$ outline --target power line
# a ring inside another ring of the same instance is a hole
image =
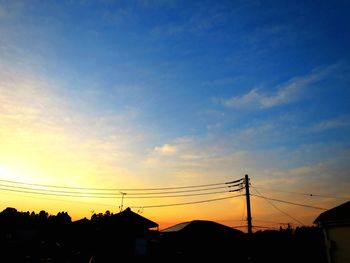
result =
[[[45,200],[54,201],[65,202],[81,204],[88,205],[92,206],[91,205],[105,206],[112,207],[116,205],[114,204],[105,204],[101,203],[87,202],[78,201],[70,199],[69,200],[59,199],[50,198],[39,196],[33,196],[21,194],[13,194],[11,195],[16,196],[30,198]]]
[[[150,192],[142,193],[128,193],[128,195],[150,195],[167,194],[179,193],[192,192],[196,192],[207,191],[221,189],[225,189],[229,187],[230,186],[224,186],[220,187],[215,187],[199,189],[184,190],[178,191],[168,191],[162,192],[148,193]]]
[[[55,193],[68,194],[72,194],[91,195],[103,195],[118,196],[122,194],[118,193],[109,193],[89,192],[70,191],[59,190],[45,189],[43,189],[30,187],[26,187],[9,185],[0,184],[0,187],[4,187],[12,189],[19,189],[23,190],[36,191],[46,193]]]
[[[306,225],[304,223],[290,215],[276,206],[276,205],[271,202],[269,198],[265,198],[264,200],[265,200],[272,206],[277,210],[285,215],[290,218],[302,225]],[[253,189],[259,194],[260,194],[259,196],[257,195],[251,194],[254,196],[263,197],[264,198],[257,189],[256,190],[254,186]]]
[[[195,185],[184,186],[170,187],[145,188],[97,188],[77,187],[59,186],[53,185],[39,184],[31,183],[27,183],[15,181],[7,180],[0,179],[0,182],[4,182],[7,183],[24,185],[31,186],[35,186],[49,188],[53,188],[81,190],[87,190],[108,191],[149,191],[170,190],[181,189],[192,188],[196,188],[213,186],[224,185],[228,185],[242,181],[244,179],[240,179],[228,182],[216,183],[211,184]]]
[[[0,184],[0,187],[4,187],[13,189],[17,189],[42,192],[50,193],[71,194],[77,195],[78,194],[82,195],[97,196],[101,195],[104,196],[111,196],[118,197],[122,195],[122,193],[121,192],[117,193],[110,193],[92,192],[70,191],[58,190],[46,189],[42,189],[30,187],[25,187],[9,185]],[[214,190],[220,189],[224,189],[229,187],[231,186],[224,186],[222,187],[215,187],[199,189],[186,190],[176,191],[165,191],[152,193],[148,192],[144,193],[128,193],[128,195],[154,195],[169,194],[173,194],[189,192],[198,192]],[[235,190],[230,190],[233,191],[237,191]]]
[[[346,200],[350,198],[345,197],[341,197],[326,195],[315,194],[309,193],[298,192],[282,190],[272,188],[268,188],[257,186],[254,187],[256,188],[271,191],[278,192],[294,194],[302,195],[312,197],[332,198],[337,199],[342,199]]]
[[[266,197],[261,195],[251,194],[251,195],[261,198],[271,200],[273,201],[285,203],[299,206],[310,208],[322,210],[327,210],[329,209],[314,206],[308,205],[297,203],[292,202],[288,201]]]
[[[263,222],[264,223],[268,223],[282,225],[287,225],[288,223],[277,222],[275,221],[264,220],[254,219],[254,221]]]
[[[20,190],[8,189],[4,188],[0,188],[0,191],[6,191],[15,192],[31,194],[36,194],[43,195],[54,196],[71,197],[96,198],[115,198],[115,196],[111,197],[112,196],[99,196],[83,195],[61,194],[48,193],[40,192],[30,191]]]
[[[152,196],[126,196],[123,198],[129,198],[127,199],[133,198],[137,199],[150,198],[165,198],[182,197],[188,197],[193,196],[206,195],[215,194],[228,193],[240,191],[243,189],[241,188],[239,189],[227,191],[221,191],[213,192],[203,193],[189,194],[171,195]]]
[[[182,197],[188,197],[193,196],[206,195],[215,194],[228,193],[232,192],[241,191],[242,190],[241,188],[239,189],[228,191],[223,191],[211,192],[205,193],[187,194],[173,195],[155,196],[125,196],[124,198],[130,199],[131,198],[139,199],[150,198],[154,198],[152,199],[159,198],[165,198]]]
[[[21,190],[15,189],[1,188],[0,186],[0,191],[6,191],[24,193],[31,194],[35,194],[53,196],[70,197],[91,198],[111,198],[109,199],[116,198],[120,197],[121,199],[122,195],[111,195],[113,194],[96,195],[83,193],[71,194],[57,193],[47,192],[43,192],[32,190]],[[140,199],[151,198],[155,199],[164,198],[185,197],[204,195],[210,195],[215,194],[228,193],[236,191],[240,191],[242,189],[235,189],[237,190],[225,191],[221,191],[202,193],[190,194],[170,195],[148,196],[127,196],[123,198],[132,199]]]
[[[267,226],[258,226],[254,225],[253,228],[266,229],[277,229],[275,227]]]
[[[270,225],[270,227],[266,226],[255,226],[255,225],[251,227],[256,228],[262,229],[260,228],[269,229],[277,229],[275,227],[271,227]],[[248,226],[246,225],[244,226],[232,226],[232,228],[245,228]]]
[[[187,205],[201,203],[212,202],[222,200],[229,199],[237,197],[244,196],[244,194],[240,194],[242,195],[238,195],[227,197],[219,198],[203,200],[199,201],[189,202],[182,203],[164,204],[155,205],[141,206],[132,206],[129,208],[154,208],[167,207],[174,206]]]

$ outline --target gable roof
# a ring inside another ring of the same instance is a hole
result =
[[[350,201],[347,202],[342,204],[338,206],[328,210],[322,213],[315,219],[314,223],[317,223],[325,225],[334,224],[342,224],[347,223],[345,224],[350,224]]]
[[[113,219],[113,221],[117,221],[119,223],[131,225],[136,226],[140,226],[146,228],[153,228],[158,227],[158,224],[134,212],[128,207],[128,208],[117,214],[112,215]]]

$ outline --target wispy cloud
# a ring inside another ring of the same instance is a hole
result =
[[[153,172],[159,171],[163,174],[166,174],[169,181],[188,178],[188,180],[199,177],[203,180],[209,180],[213,176],[217,178],[217,180],[227,180],[225,178],[230,178],[233,169],[238,175],[240,171],[243,173],[244,167],[249,167],[248,163],[252,160],[244,151],[236,150],[229,150],[219,143],[215,143],[207,138],[196,138],[180,137],[171,142],[159,147],[156,147],[150,151],[144,162],[144,170],[149,170]]]
[[[330,75],[338,66],[337,64],[323,68],[319,68],[314,70],[307,75],[298,77],[294,77],[287,82],[278,87],[275,93],[264,92],[262,88],[255,87],[245,94],[240,96],[236,96],[226,99],[221,99],[220,101],[222,105],[228,108],[245,109],[249,108],[254,109],[265,109],[274,107],[293,102],[299,100],[305,90],[310,86],[324,79]]]
[[[126,175],[132,182],[135,175],[130,172],[135,167],[140,154],[142,154],[145,131],[137,128],[137,111],[131,108],[110,112],[101,111],[93,114],[79,109],[88,107],[88,102],[79,96],[82,92],[67,91],[64,85],[48,78],[45,74],[36,68],[29,69],[25,58],[19,58],[14,65],[9,61],[3,60],[0,67],[0,166],[22,167],[21,178],[16,178],[23,181],[36,180],[49,183],[66,181],[69,185],[76,181],[84,180],[88,182],[103,183],[110,180],[122,181]]]
[[[315,132],[313,133],[321,132],[333,129],[341,128],[350,126],[350,118],[341,117],[339,118],[324,120],[315,124],[310,128],[309,127],[308,132]]]
[[[349,168],[349,157],[344,158],[340,158],[342,155],[337,158],[325,160],[309,165],[301,165],[293,167],[289,169],[269,169],[262,171],[256,171],[257,175],[257,184],[265,185],[274,189],[276,185],[283,185],[284,190],[291,189],[299,189],[299,192],[308,189],[308,191],[320,194],[325,193],[332,193],[339,196],[349,196],[347,189],[350,185],[350,181],[346,172]],[[335,178],[342,179],[343,185],[337,184]],[[344,154],[348,155],[350,151],[346,151]],[[260,182],[260,176],[264,179]]]
[[[254,88],[247,93],[241,96],[238,96],[232,97],[228,99],[221,100],[222,105],[228,108],[239,108],[239,109],[251,107],[255,108],[261,106],[262,95],[260,94],[259,93],[258,88]]]

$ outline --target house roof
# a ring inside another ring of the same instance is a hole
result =
[[[114,220],[124,224],[126,223],[132,225],[138,225],[147,228],[153,228],[158,227],[158,224],[134,212],[128,207],[128,208],[119,213],[112,216]]]
[[[160,232],[164,233],[185,232],[194,234],[204,232],[229,233],[239,235],[244,233],[241,231],[213,221],[201,220],[192,220],[194,221],[180,223],[171,227],[165,229]]]
[[[322,213],[315,219],[314,223],[327,224],[335,224],[350,223],[350,201],[347,202],[342,204],[338,206],[328,210]]]
[[[161,232],[174,232],[182,230],[184,228],[190,224],[192,222],[182,222],[184,223],[180,223],[175,225],[162,230]]]

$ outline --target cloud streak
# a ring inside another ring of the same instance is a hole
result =
[[[307,130],[309,131],[307,132],[315,133],[322,132],[326,131],[340,128],[345,127],[349,127],[350,125],[350,119],[348,118],[342,117],[340,118],[336,118],[332,119],[324,120],[315,124]]]
[[[264,92],[262,88],[256,87],[252,89],[247,93],[243,95],[239,96],[234,96],[230,98],[226,99],[221,99],[220,103],[227,108],[240,109],[267,109],[294,102],[300,99],[304,91],[309,87],[321,81],[331,74],[339,66],[336,64],[323,68],[315,69],[307,75],[303,76],[295,77],[291,79],[277,88],[276,92],[272,93]]]
[[[20,58],[13,63],[4,59],[0,66],[0,167],[19,169],[17,180],[29,182],[35,180],[51,184],[64,184],[71,185],[83,183],[94,185],[119,182],[121,184],[126,177],[128,182],[137,184],[140,179],[136,180],[137,171],[131,172],[137,164],[138,159],[143,149],[145,131],[137,129],[137,111],[127,108],[119,111],[109,112],[102,111],[97,114],[81,111],[80,108],[86,108],[89,101],[79,97],[80,93],[73,91],[67,91],[64,84],[56,82],[36,68],[30,71],[25,58]],[[2,177],[11,178],[15,173],[8,173]]]

